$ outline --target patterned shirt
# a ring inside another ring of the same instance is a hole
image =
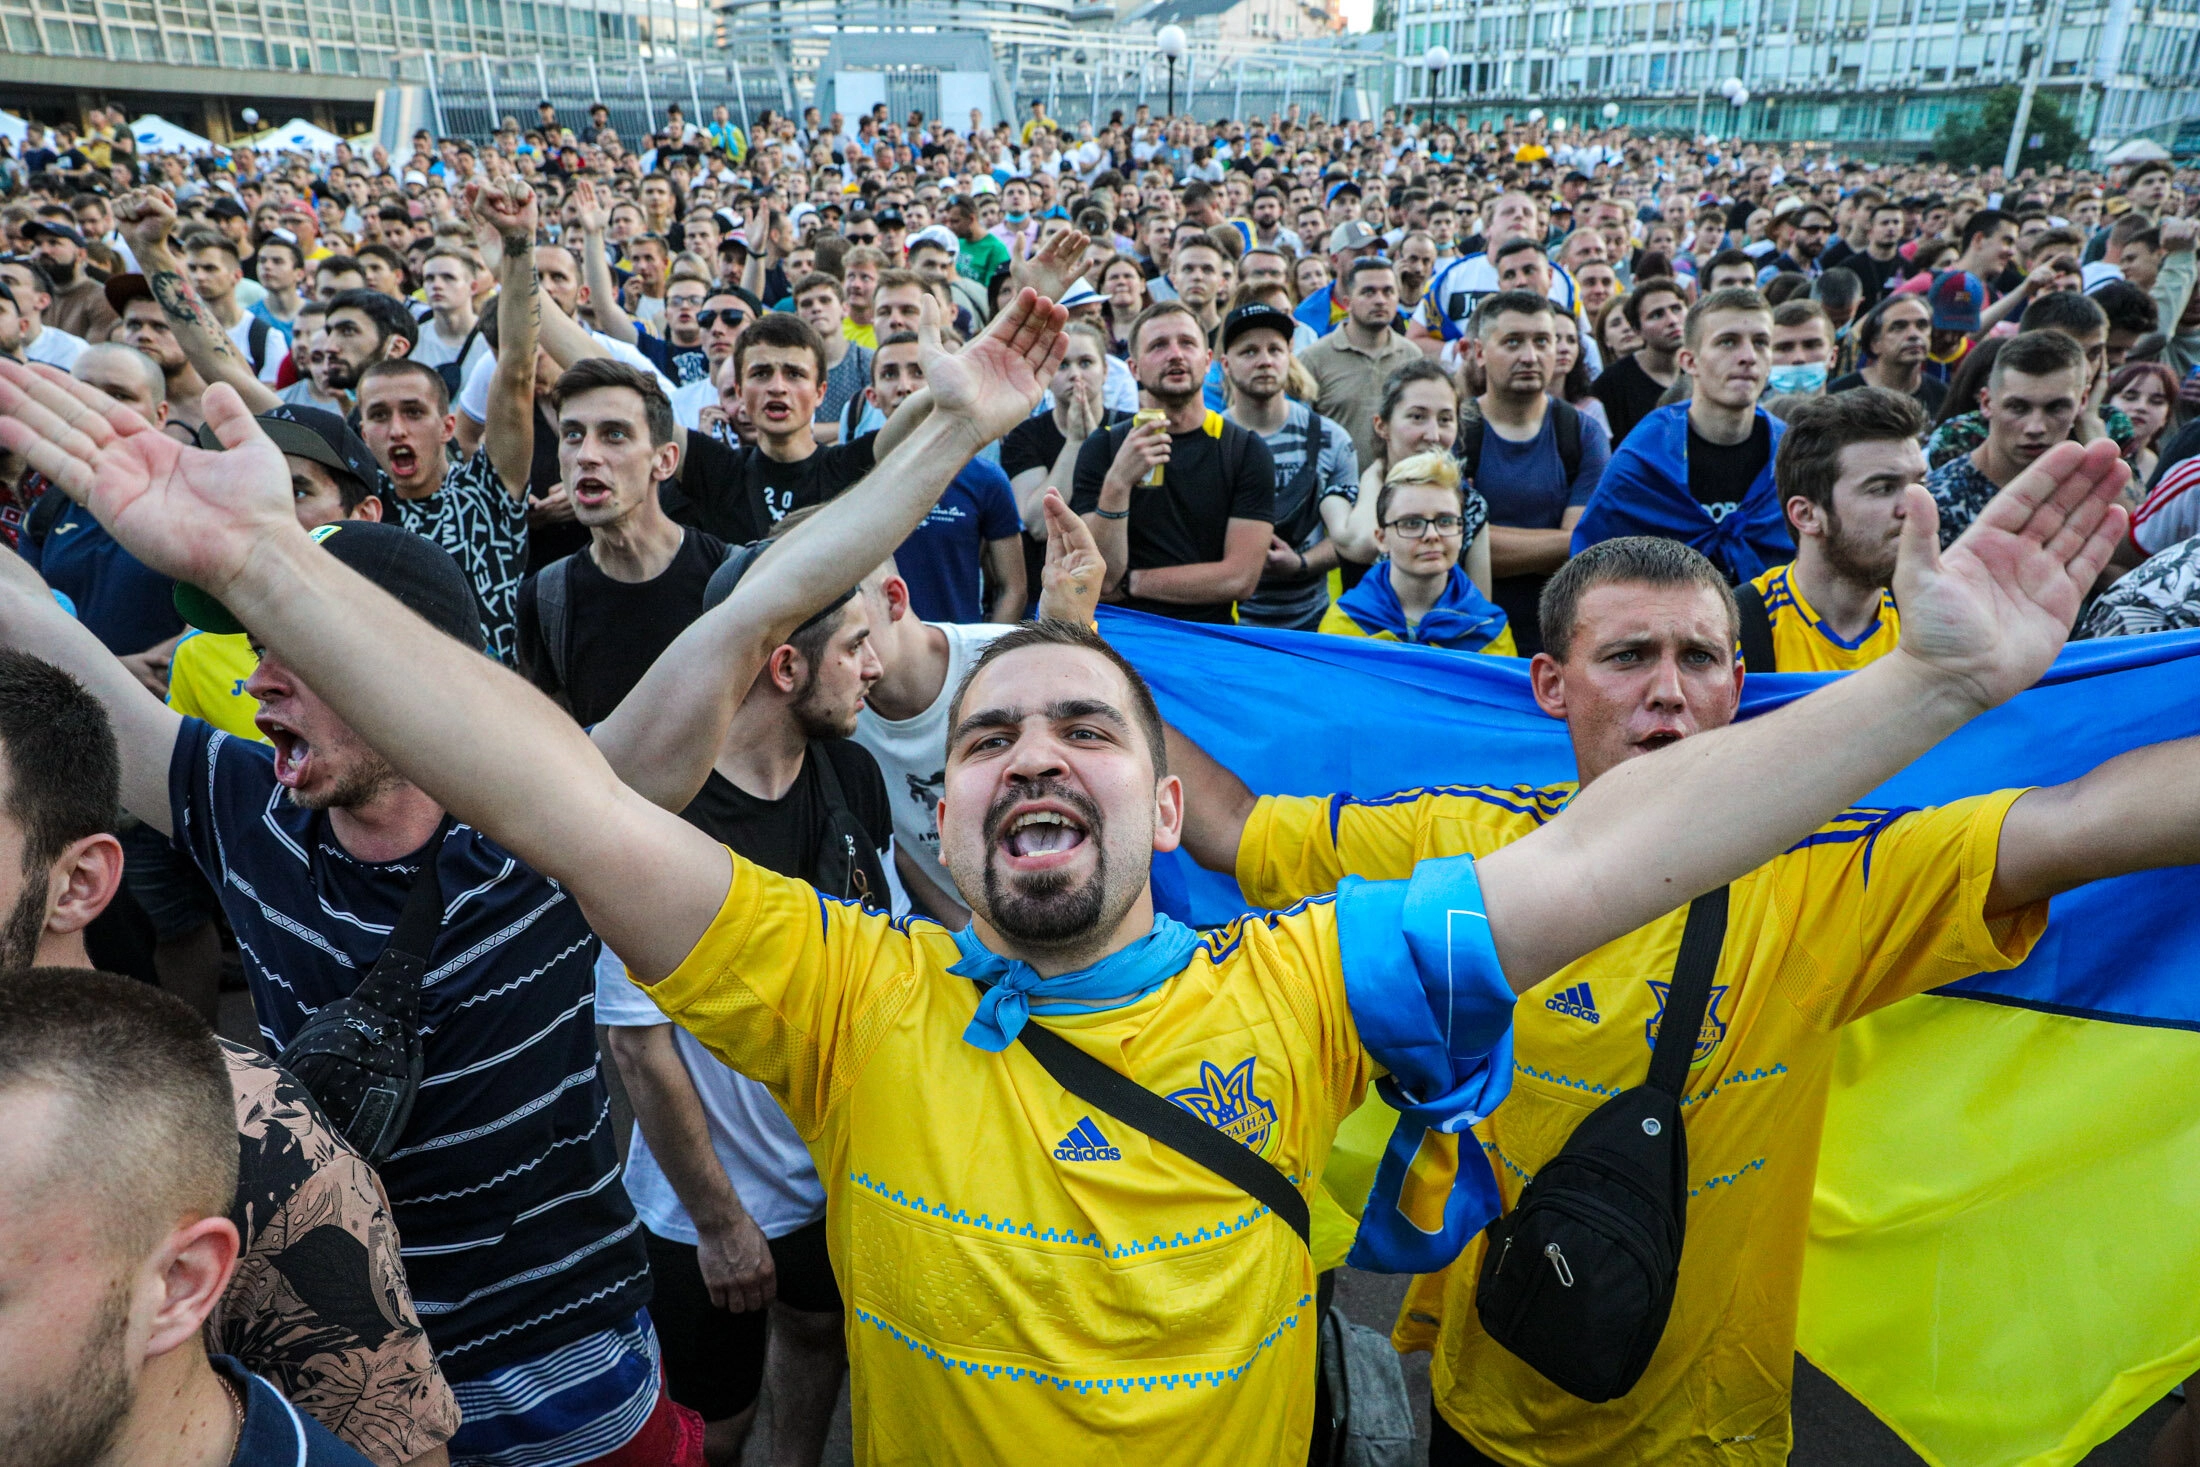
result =
[[[2083,619],[2076,634],[2079,639],[2132,635],[2200,627],[2200,535],[2172,545],[2128,573],[2096,600]]]
[[[1949,419],[1934,430],[1928,441],[1927,452],[1929,466],[1936,469],[1953,459],[1972,451],[1985,441],[1988,431],[1984,415],[1975,411]],[[2135,427],[2121,409],[2110,406],[2102,409],[2103,432],[2127,455],[2136,436]]]
[[[244,1046],[222,1041],[236,1107],[241,1174],[231,1216],[243,1239],[238,1266],[206,1329],[209,1352],[234,1356],[248,1369],[275,1382],[285,1397],[381,1467],[398,1467],[448,1441],[459,1425],[457,1402],[437,1366],[411,1297],[386,1196],[374,1170],[330,1129],[297,1079]]]
[[[1935,468],[1927,476],[1926,487],[1935,499],[1939,514],[1939,536],[1942,548],[1947,548],[1972,522],[1999,490],[1975,464],[1967,451]]]
[[[492,652],[507,665],[516,665],[516,591],[524,575],[527,544],[526,499],[509,494],[484,447],[467,460],[451,465],[437,494],[412,501],[393,494],[385,499],[399,525],[436,543],[451,554],[474,587],[480,604],[485,639]]]

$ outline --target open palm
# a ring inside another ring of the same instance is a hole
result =
[[[1000,438],[1028,417],[1067,350],[1063,332],[1067,312],[1027,288],[997,316],[990,326],[960,351],[951,353],[941,346],[936,305],[928,295],[921,304],[919,335],[926,381],[936,410],[967,421],[979,434],[980,444]]]
[[[1910,488],[1894,588],[1901,611],[1901,643],[1904,651],[1967,683],[1982,707],[1997,706],[2038,680],[2064,644],[2085,596],[2125,533],[2129,516],[2118,500],[2130,476],[2112,441],[2104,439],[2088,446],[2056,445],[2005,487],[1943,556],[1935,550],[1938,519],[1926,490]]]
[[[269,534],[296,529],[285,458],[253,421],[235,391],[223,384],[208,389],[203,399],[208,421],[227,448],[219,453],[185,446],[102,392],[53,372],[0,361],[0,440],[93,514],[133,556],[162,573],[218,593],[243,567],[256,545]]]

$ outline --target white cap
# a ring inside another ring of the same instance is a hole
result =
[[[912,253],[918,245],[928,243],[935,244],[953,253],[959,253],[960,242],[950,229],[943,225],[935,224],[917,232],[907,239],[905,248]]]

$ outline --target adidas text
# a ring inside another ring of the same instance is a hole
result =
[[[1581,983],[1555,994],[1546,1000],[1546,1008],[1554,1012],[1595,1024],[1601,1023],[1601,1016],[1596,1008],[1588,984]]]

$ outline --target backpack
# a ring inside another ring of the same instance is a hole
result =
[[[1605,1402],[1625,1396],[1644,1374],[1666,1326],[1676,1291],[1689,1193],[1687,1148],[1682,1104],[1727,926],[1728,888],[1722,887],[1692,901],[1660,1018],[1647,1080],[1610,1098],[1579,1123],[1563,1146],[1524,1189],[1515,1208],[1488,1225],[1475,1305],[1484,1332],[1555,1385],[1588,1402]]]
[[[455,401],[462,387],[464,367],[475,341],[482,335],[482,323],[487,317],[478,317],[474,326],[463,340],[454,360],[439,365],[434,369],[443,379],[451,399]]]
[[[249,363],[254,376],[262,378],[267,360],[267,346],[272,333],[272,328],[267,320],[259,316],[250,316],[247,336]]]
[[[1553,414],[1558,452],[1569,489],[1579,471],[1583,456],[1583,432],[1580,412],[1569,404],[1554,398],[1548,400],[1548,410]],[[1480,453],[1483,445],[1484,421],[1478,414],[1462,423],[1457,451],[1465,477],[1470,484],[1478,483]]]

